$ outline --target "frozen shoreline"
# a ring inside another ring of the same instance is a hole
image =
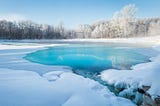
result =
[[[23,40],[0,40],[0,42],[5,42],[3,41],[9,42],[7,41],[11,42],[9,41],[13,42],[28,43],[39,43],[44,44],[42,43],[46,44],[59,43],[78,43],[76,42],[81,43],[87,42],[94,43],[122,43],[127,44],[125,43],[130,44],[141,44],[150,46],[159,45],[160,43],[160,35],[158,35],[156,36],[141,37],[129,38],[119,38],[105,39],[101,38],[103,39],[50,39],[52,40],[43,39],[37,40],[39,39],[31,40],[27,40],[29,39]]]
[[[159,78],[160,74],[160,45],[156,44],[157,45],[153,46],[153,49],[157,51],[159,53],[155,56],[150,58],[151,62],[138,64],[132,67],[132,70],[117,70],[113,69],[105,70],[100,75],[102,80],[107,82],[107,84],[111,85],[117,91],[119,96],[131,99],[132,97],[132,101],[133,101],[138,104],[142,102],[144,106],[149,105],[154,106],[158,106],[160,102],[159,100],[160,98],[160,82],[159,84],[160,76]],[[139,92],[138,89],[139,89],[143,90],[144,94]],[[147,54],[151,54],[153,53],[149,53]]]
[[[58,46],[60,45],[46,44],[38,44],[32,45],[24,44],[26,45],[21,44],[15,45],[17,43],[11,44],[0,44],[1,47],[0,52],[1,63],[0,66],[0,94],[1,92],[0,99],[0,105],[6,106],[11,106],[15,105],[24,106],[28,105],[31,106],[83,106],[99,106],[97,105],[106,106],[110,105],[115,106],[119,105],[128,106],[135,106],[131,101],[120,97],[116,96],[105,87],[97,82],[87,78],[74,74],[69,67],[48,66],[29,62],[23,59],[23,56],[29,53],[37,50],[44,49],[49,46]],[[41,73],[39,74],[36,73]]]
[[[1,75],[0,82],[0,92],[3,92],[0,98],[4,98],[0,102],[3,106],[6,102],[8,106],[15,104],[15,105],[19,104],[24,105],[23,103],[28,103],[19,98],[17,99],[13,99],[13,98],[22,96],[29,99],[28,105],[45,105],[50,106],[55,104],[59,105],[62,104],[67,106],[76,105],[81,101],[81,105],[90,106],[90,105],[94,106],[99,105],[104,106],[108,105],[117,106],[117,105],[130,106],[135,105],[131,101],[120,97],[117,97],[113,94],[107,89],[106,89],[101,85],[94,81],[90,79],[84,78],[71,72],[71,69],[67,67],[61,67],[47,66],[34,63],[30,63],[22,58],[25,54],[41,49],[45,49],[46,47],[63,45],[64,44],[56,44],[55,40],[24,40],[18,41],[19,45],[14,45],[17,43],[15,40],[13,44],[9,44],[2,39],[0,42],[0,56],[1,60],[0,69],[0,77]],[[119,39],[88,39],[60,40],[60,42],[68,43],[77,42],[91,42],[95,43],[97,42],[104,43],[116,43],[133,44],[137,45],[138,44],[143,45],[149,47],[153,47],[157,50],[159,50],[160,36],[153,37],[148,37],[140,39],[139,38]],[[132,74],[129,77],[127,73],[122,75],[123,71],[113,71],[113,73],[110,71],[102,73],[104,80],[108,81],[114,81],[113,85],[117,83],[117,85],[122,83],[124,84],[127,79],[130,82],[135,81],[133,78],[131,79],[133,73],[127,72]],[[156,57],[152,59],[154,65],[149,65],[150,69],[156,67],[156,69],[159,69],[159,64],[157,64],[160,60]],[[149,77],[154,78],[153,74],[159,75],[159,72],[157,71],[150,71],[151,76]],[[139,67],[145,70],[145,65],[150,63],[144,63],[134,67]],[[17,93],[14,93],[11,95],[6,92],[13,92],[12,90],[17,88],[18,86]],[[106,79],[106,76],[111,74],[115,75],[114,76],[113,80],[110,78]],[[42,71],[42,76],[37,75],[36,71]],[[42,87],[36,93],[35,89],[38,87]],[[26,93],[31,92],[34,91],[33,96]],[[117,79],[123,77],[124,81]],[[49,104],[43,104],[47,101],[49,101]],[[53,72],[46,73],[52,69]],[[91,94],[87,94],[88,90]],[[28,98],[36,98],[33,100]],[[139,78],[138,75],[134,78]],[[65,86],[70,85],[70,88]],[[47,89],[47,87],[51,88],[53,89]],[[150,89],[154,92],[156,90]],[[43,93],[37,94],[40,92],[45,92]],[[21,83],[22,85],[16,85]],[[12,98],[13,100],[7,100]],[[56,93],[58,90],[59,94]],[[27,84],[22,84],[25,82]],[[50,95],[47,97],[48,93]],[[141,76],[144,73],[142,72]],[[35,79],[32,81],[31,79]],[[54,102],[53,104],[52,99]],[[128,82],[125,83],[128,84]],[[32,86],[32,88],[29,87]]]

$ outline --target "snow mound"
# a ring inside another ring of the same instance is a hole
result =
[[[36,72],[20,70],[14,70],[1,68],[0,71],[0,101],[0,105],[3,106],[115,106],[119,105],[126,106],[135,106],[131,101],[123,98],[117,97],[112,93],[105,87],[94,81],[80,76],[68,71],[59,71],[47,73],[43,75],[44,77],[39,76]],[[48,81],[47,77],[52,80],[54,77],[52,79],[52,75],[54,76],[58,75],[62,76],[57,79],[58,80],[52,81]]]
[[[107,82],[107,83],[115,88],[119,94],[119,96],[122,96],[130,99],[137,103],[141,101],[137,101],[137,97],[138,98],[143,95],[138,94],[137,91],[138,88],[142,88],[142,86],[150,86],[151,88],[147,91],[152,97],[156,97],[160,95],[160,82],[159,84],[160,78],[160,55],[157,56],[152,58],[151,57],[152,62],[139,64],[133,67],[132,66],[132,70],[118,70],[112,69],[103,71],[100,76],[101,76],[101,79]],[[156,47],[155,50],[159,50],[160,47]]]

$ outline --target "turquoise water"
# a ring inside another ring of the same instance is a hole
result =
[[[68,66],[72,68],[74,72],[84,76],[87,77],[94,77],[100,73],[102,71],[106,69],[112,69],[110,68],[119,69],[130,69],[131,66],[137,64],[147,62],[149,61],[149,57],[146,56],[136,52],[136,50],[132,48],[121,48],[119,47],[95,44],[71,44],[71,45],[52,47],[44,50],[40,50],[26,55],[24,58],[32,62],[48,65]]]

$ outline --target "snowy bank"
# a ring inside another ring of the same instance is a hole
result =
[[[120,97],[116,96],[112,93],[104,86],[95,81],[72,73],[71,68],[67,67],[51,66],[43,65],[29,62],[23,59],[26,54],[40,49],[46,49],[44,48],[51,44],[44,45],[42,44],[30,45],[26,44],[26,46],[20,43],[15,43],[10,45],[2,43],[0,46],[1,47],[0,52],[0,93],[1,93],[0,98],[0,105],[5,106],[115,106],[119,105],[124,106],[136,106],[131,101]],[[51,45],[54,46],[56,45]]]
[[[153,101],[150,100],[150,102],[144,105],[153,105],[157,104],[154,102],[160,102],[155,100],[156,97],[158,99],[160,95],[160,82],[159,84],[160,78],[160,55],[157,56],[151,58],[151,60],[152,62],[140,64],[137,65],[132,67],[132,70],[118,70],[112,69],[103,71],[101,74],[101,79],[105,81],[110,85],[114,87],[114,88],[118,93],[118,95],[124,97],[128,98],[132,100],[136,103],[138,103],[142,102],[142,97],[143,99],[146,97],[143,97],[147,95],[152,97]],[[153,47],[154,49],[160,53],[160,46],[156,45],[158,46]],[[140,93],[143,93],[141,94],[137,91],[142,90],[144,90]],[[146,98],[143,102],[147,101]],[[143,94],[147,94],[145,95],[141,95]]]
[[[152,62],[140,64],[133,67],[132,66],[133,70],[107,70],[103,72],[101,76],[103,80],[116,87],[118,92],[121,97],[117,97],[112,93],[105,87],[97,82],[80,76],[73,73],[72,72],[70,67],[48,66],[29,62],[23,58],[26,54],[41,49],[45,49],[46,47],[59,46],[64,43],[81,42],[88,42],[99,43],[97,42],[106,43],[123,43],[128,45],[133,44],[139,46],[152,46],[156,44],[159,45],[160,41],[159,40],[160,36],[155,37],[151,37],[139,39],[140,38],[118,39],[91,39],[63,40],[58,41],[52,40],[26,40],[10,42],[2,41],[0,43],[0,94],[0,105],[5,106],[14,106],[12,105],[21,106],[55,106],[98,106],[130,106],[134,105],[131,101],[122,97],[126,96],[138,103],[143,95],[137,92],[137,88],[143,88],[142,84],[143,85],[152,87],[147,91],[152,97],[156,98],[159,93],[159,86],[158,79],[160,75],[158,71],[159,67],[160,56],[158,56],[151,58]],[[159,46],[153,47],[157,52],[160,50]],[[149,53],[144,53],[152,56],[155,52],[153,51]],[[60,44],[54,44],[52,43],[60,42]],[[139,51],[142,53],[145,51]]]
[[[109,105],[114,106],[120,105],[125,106],[134,106],[134,104],[130,101],[129,100],[118,97],[117,97],[113,94],[107,89],[103,86],[93,80],[87,79],[77,75],[70,72],[60,71],[62,72],[53,72],[49,74],[49,73],[43,77],[39,76],[37,73],[30,71],[16,70],[4,69],[0,69],[0,94],[1,92],[0,99],[0,105],[5,106],[111,106]],[[54,75],[60,76],[55,80],[49,81],[47,80],[50,79],[50,75],[50,74],[56,76]],[[49,78],[48,79],[47,76],[49,76]]]
[[[150,36],[142,37],[126,38],[113,38],[107,39],[103,38],[95,39],[86,39],[88,38],[82,39],[66,39],[54,40],[56,39],[48,40],[44,39],[38,40],[40,39],[31,40],[0,40],[2,42],[6,42],[10,41],[9,42],[13,41],[11,42],[27,43],[33,43],[44,44],[48,44],[59,43],[57,44],[63,43],[61,44],[66,43],[64,44],[69,43],[83,43],[87,42],[94,43],[118,43],[125,44],[125,46],[127,46],[126,44],[131,44],[129,45],[135,44],[136,47],[137,45],[137,47],[141,45],[145,46],[149,47],[147,46],[152,46],[156,44],[160,44],[160,35],[156,35],[158,36]]]

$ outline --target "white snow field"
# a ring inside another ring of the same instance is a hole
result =
[[[11,43],[1,42],[0,45],[0,106],[136,106],[131,100],[123,98],[125,94],[132,94],[134,89],[136,89],[142,85],[148,85],[152,87],[148,91],[153,97],[160,94],[160,88],[159,90],[160,84],[159,82],[160,78],[160,66],[159,62],[160,60],[159,52],[160,49],[159,46],[160,43],[156,36],[156,38],[141,38],[141,40],[138,39],[137,42],[142,43],[148,45],[146,39],[151,39],[148,41],[152,46],[156,44],[157,46],[152,48],[156,49],[150,53],[145,53],[149,55],[155,54],[158,56],[151,58],[152,62],[140,64],[132,67],[133,70],[107,70],[101,73],[101,78],[109,84],[121,88],[126,88],[118,94],[123,97],[116,96],[115,94],[109,91],[107,87],[102,85],[95,81],[72,73],[71,68],[69,67],[48,66],[29,62],[23,59],[26,54],[40,49],[45,49],[45,47],[54,46],[60,46],[61,44],[54,45],[50,43],[49,44],[25,43]],[[118,41],[124,43],[128,43],[127,40],[124,42],[123,39]],[[133,40],[128,41],[133,43],[136,41],[133,37]],[[34,42],[33,40],[29,42]],[[96,42],[97,40],[93,41]],[[107,42],[107,40],[104,41]]]
[[[117,97],[104,86],[103,86],[97,82],[87,78],[74,74],[69,67],[47,66],[29,62],[23,59],[23,56],[28,53],[41,49],[45,49],[45,47],[52,46],[58,46],[54,45],[46,44],[48,45],[38,44],[27,44],[15,43],[11,44],[5,43],[1,43],[0,46],[0,102],[0,106],[120,106],[118,105],[125,106],[134,106],[136,105],[129,100],[121,97]]]
[[[123,105],[130,106],[134,106],[134,104],[130,101],[129,100],[118,97],[117,97],[113,94],[107,89],[96,82],[89,79],[86,79],[80,76],[74,74],[70,72],[61,72],[61,74],[56,72],[52,72],[52,74],[59,76],[56,80],[55,78],[54,81],[48,80],[46,80],[50,78],[44,78],[40,76],[36,73],[31,71],[16,70],[4,69],[0,69],[0,94],[1,92],[0,99],[0,105],[3,106],[112,106]]]

